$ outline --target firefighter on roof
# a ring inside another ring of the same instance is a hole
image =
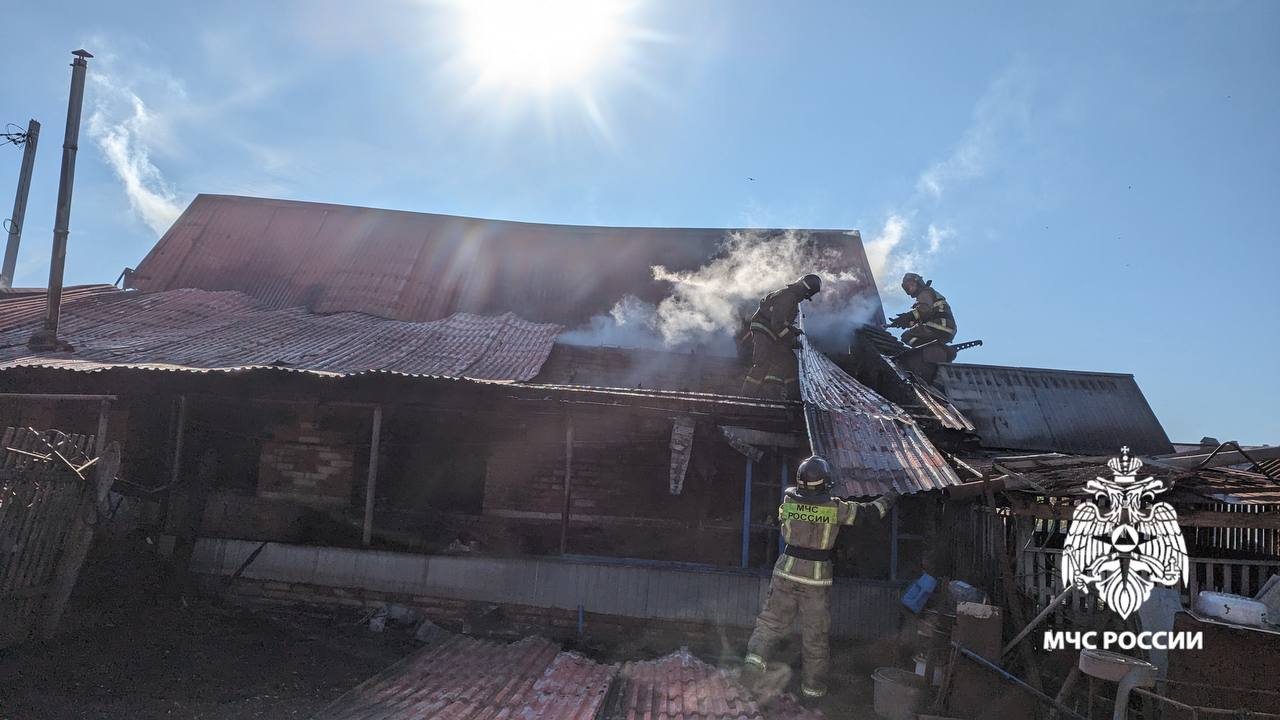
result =
[[[749,686],[755,685],[766,669],[768,656],[773,647],[789,634],[793,621],[799,616],[802,632],[802,695],[810,699],[822,698],[827,692],[825,680],[829,659],[830,595],[833,571],[833,548],[841,527],[860,523],[869,515],[878,519],[883,518],[897,500],[898,493],[892,490],[873,502],[863,503],[845,501],[830,494],[831,468],[825,459],[813,455],[798,467],[796,486],[787,489],[784,501],[779,508],[779,517],[785,548],[775,564],[767,597],[749,641],[744,664],[744,679]]]
[[[800,302],[810,299],[821,290],[821,278],[810,273],[797,281],[767,295],[761,299],[759,307],[749,320],[748,331],[751,342],[752,364],[745,378],[741,395],[774,399],[799,399],[798,362],[794,351],[800,347],[799,336],[802,332],[795,324],[798,315]]]
[[[902,287],[905,293],[915,299],[914,307],[910,311],[900,314],[889,323],[890,327],[907,328],[901,337],[902,341],[913,348],[935,340],[942,344],[949,343],[954,339],[957,329],[954,317],[945,297],[931,287],[931,281],[924,281],[922,277],[915,273],[908,273],[903,276]]]

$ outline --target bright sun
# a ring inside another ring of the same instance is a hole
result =
[[[609,61],[622,35],[625,6],[624,0],[464,0],[461,4],[465,50],[471,63],[486,81],[518,85],[536,85],[545,90],[555,86],[580,84]]]

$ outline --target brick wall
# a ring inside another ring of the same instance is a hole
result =
[[[669,482],[671,418],[637,415],[615,410],[608,412],[575,414],[570,500],[571,512],[568,553],[735,565],[740,555],[741,479],[746,461],[706,427],[693,443],[693,455],[682,494],[670,495]],[[505,518],[528,537],[526,553],[558,552],[565,473],[565,418],[555,417],[530,422],[498,434],[488,451],[482,511],[487,517]]]
[[[321,429],[314,417],[304,413],[295,424],[277,424],[270,427],[271,439],[263,442],[259,462],[258,495],[263,498],[295,500],[309,504],[343,506],[350,503],[354,484],[354,450],[349,440],[340,433]]]

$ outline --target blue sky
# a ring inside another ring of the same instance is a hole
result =
[[[907,265],[932,278],[954,303],[963,337],[986,340],[966,361],[1133,373],[1173,440],[1211,435],[1254,443],[1280,443],[1276,268],[1280,263],[1274,216],[1280,200],[1280,2],[1072,3],[628,2],[622,31],[597,52],[584,76],[542,89],[481,80],[457,7],[437,2],[67,3],[54,1],[8,7],[0,45],[6,75],[0,97],[0,122],[44,123],[17,277],[19,286],[45,282],[72,49],[94,51],[77,171],[67,281],[108,282],[139,261],[175,213],[197,192],[236,193],[544,222],[625,225],[857,228],[882,262],[889,311],[906,304],[893,286]],[[7,212],[21,152],[0,147],[0,204]]]

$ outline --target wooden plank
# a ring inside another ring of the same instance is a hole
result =
[[[64,499],[65,484],[58,478],[44,483],[44,494],[40,501],[39,514],[32,534],[27,543],[27,551],[19,566],[13,588],[18,589],[47,582],[48,571],[64,528],[72,519]]]
[[[572,488],[571,484],[573,461],[574,431],[573,421],[571,417],[566,417],[564,446],[565,454],[565,461],[563,477],[563,495],[561,513],[561,529],[559,541],[560,556],[567,554],[569,530],[572,512]]]
[[[79,576],[80,569],[92,543],[94,532],[93,524],[98,518],[98,496],[106,493],[99,486],[104,482],[108,491],[119,468],[121,458],[119,444],[113,442],[108,445],[95,469],[95,483],[84,483],[75,507],[77,511],[71,527],[67,534],[54,575],[55,588],[50,593],[48,606],[40,619],[38,631],[42,638],[50,638],[56,632],[68,600]]]
[[[371,544],[373,528],[373,514],[376,495],[376,490],[383,410],[381,404],[374,407],[372,419],[371,442],[366,488],[366,493],[362,533],[362,544],[367,547]]]

